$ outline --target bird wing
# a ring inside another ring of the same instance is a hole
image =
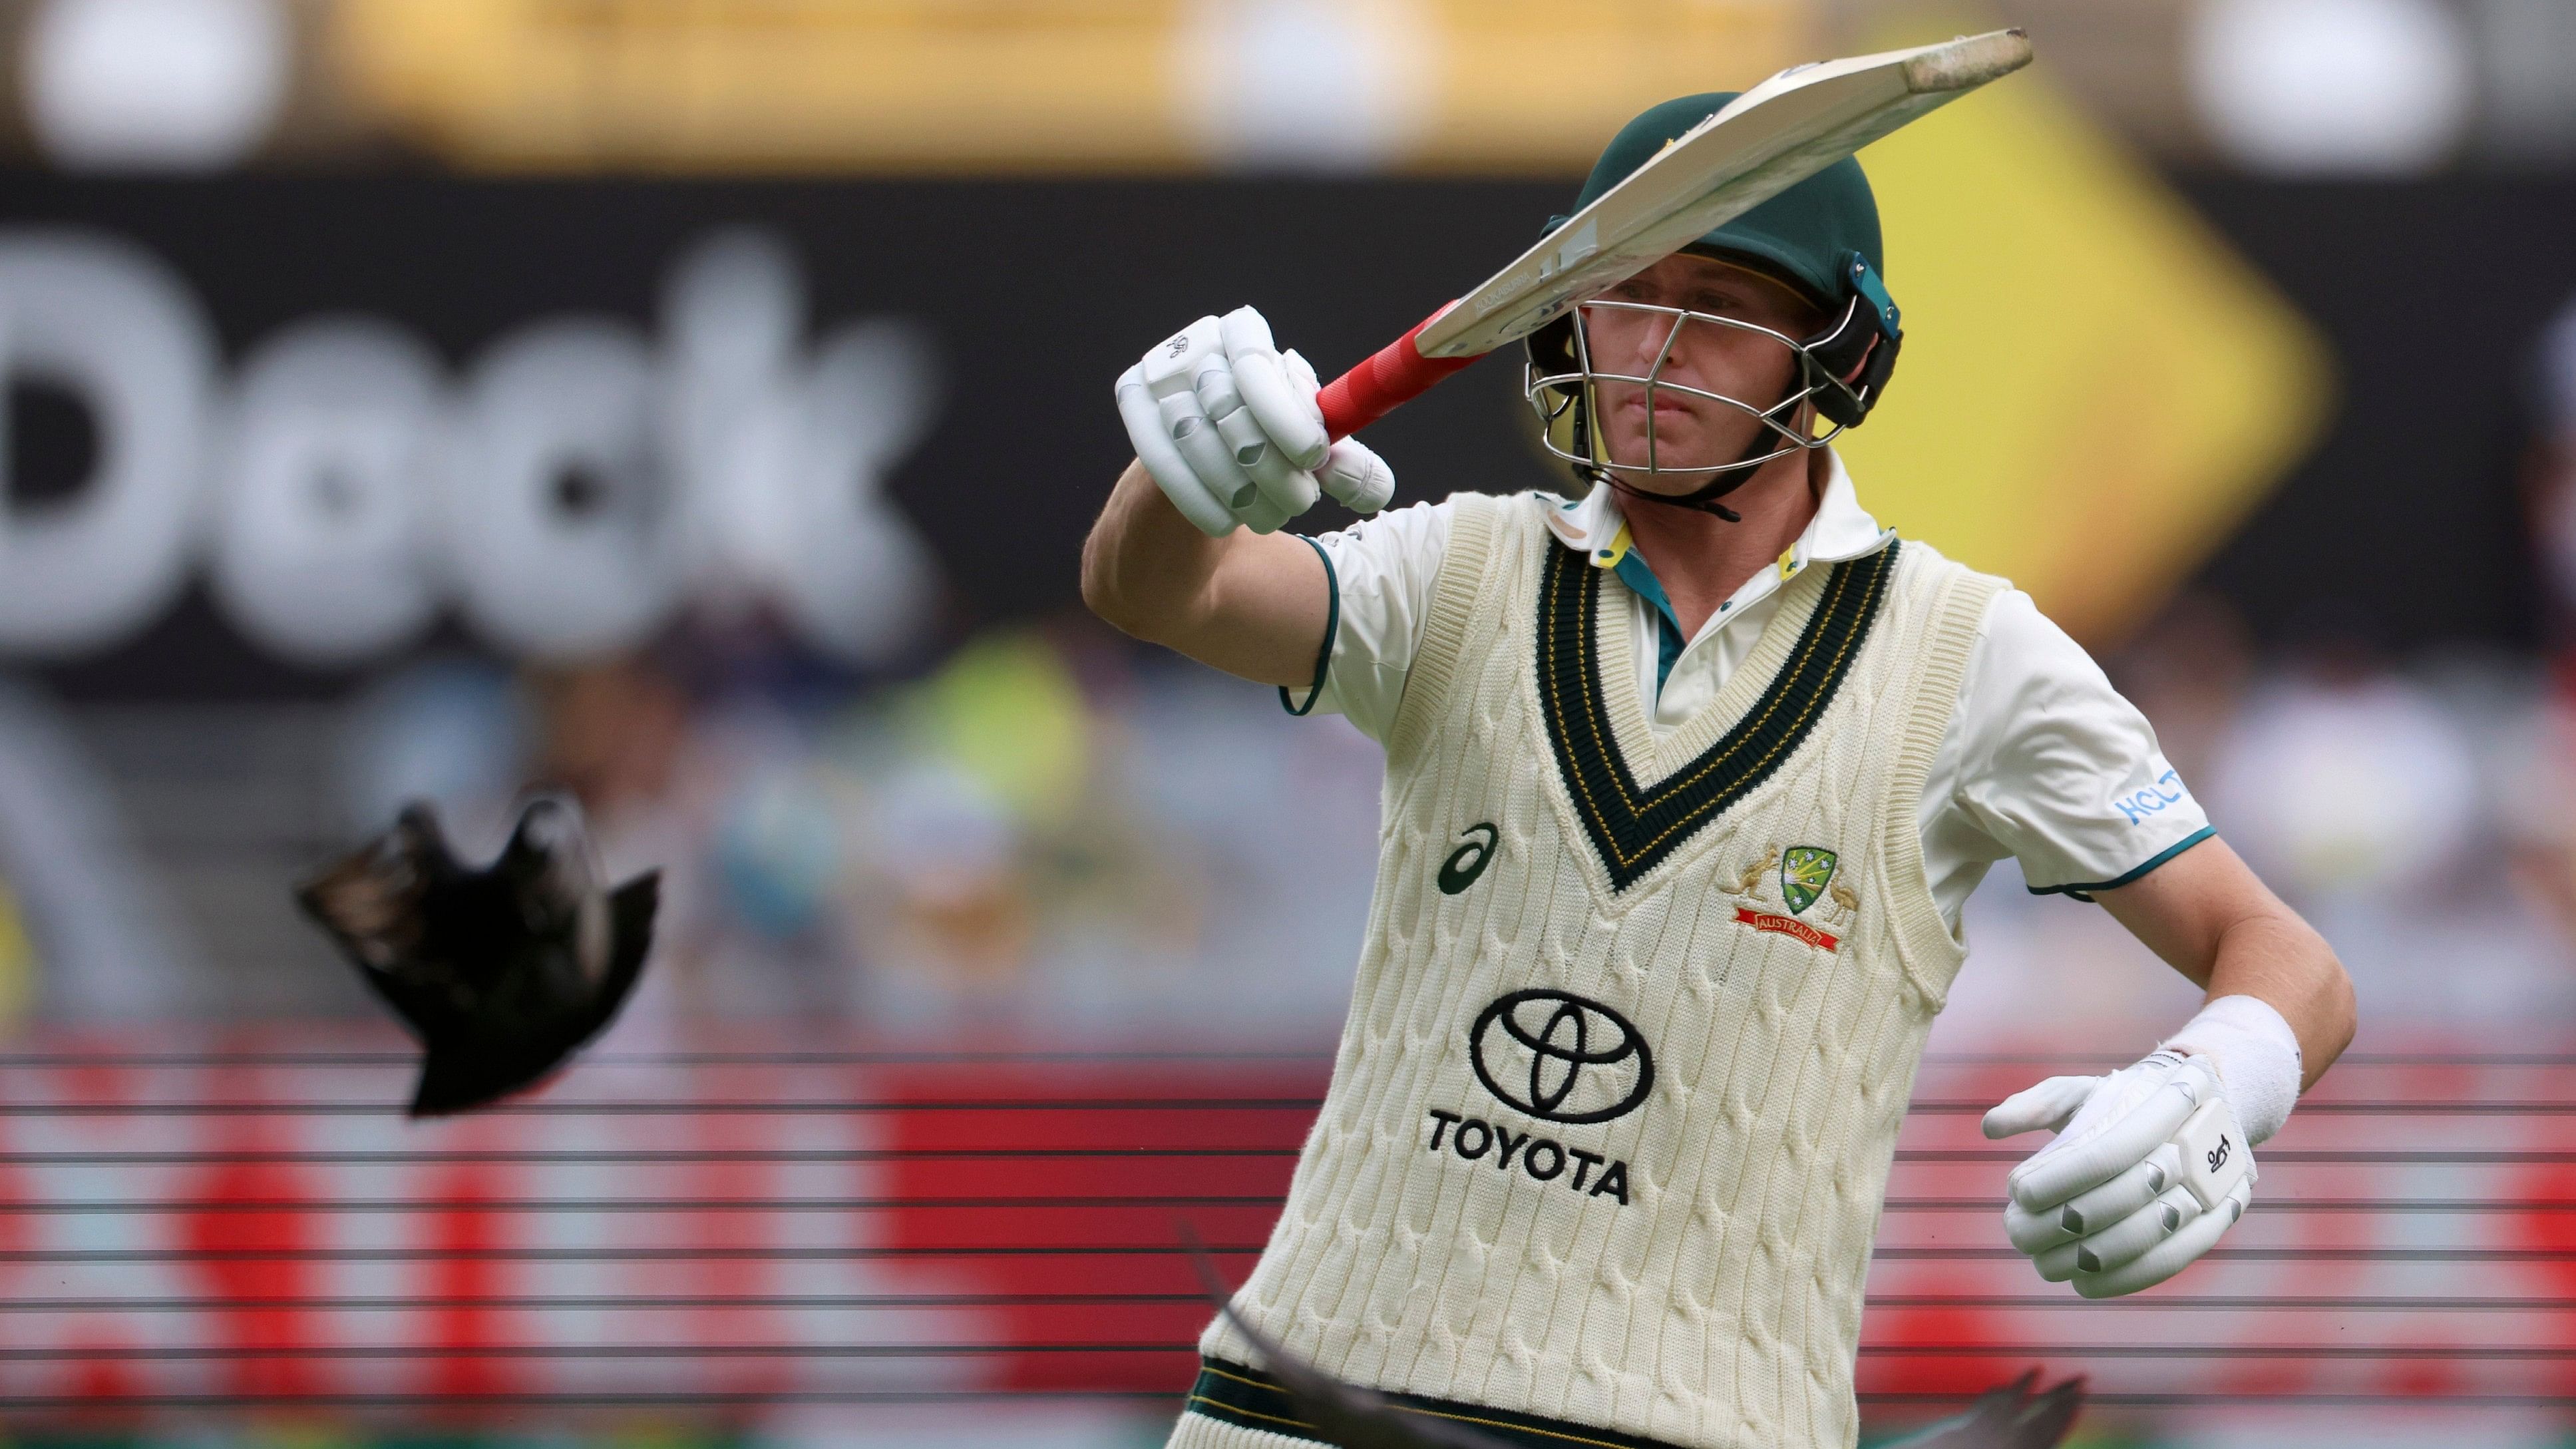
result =
[[[378,980],[418,951],[427,930],[429,894],[456,872],[456,862],[429,811],[412,806],[392,828],[296,884],[296,902],[371,980]]]
[[[2044,1391],[2034,1392],[2040,1376],[2035,1368],[2014,1382],[1983,1393],[1965,1414],[1943,1421],[1890,1445],[1887,1449],[2050,1449],[2064,1440],[2083,1401],[2084,1382],[2080,1377],[2064,1380]]]
[[[418,1034],[435,1018],[448,989],[445,979],[422,971],[417,961],[428,932],[432,898],[460,873],[433,816],[422,806],[407,808],[392,828],[298,884],[293,893],[302,911],[322,927],[360,971],[361,978]]]
[[[433,817],[417,808],[406,811],[392,828],[318,871],[294,889],[298,903],[362,966],[376,972],[386,971],[420,945],[424,929],[423,907],[432,888],[455,867]]]
[[[1375,1393],[1337,1379],[1302,1361],[1247,1321],[1228,1301],[1219,1305],[1225,1318],[1250,1342],[1313,1433],[1342,1449],[1508,1449],[1501,1441],[1425,1411],[1397,1406]]]
[[[649,951],[659,896],[659,871],[649,871],[622,884],[608,897],[609,945],[605,967],[590,1014],[575,1045],[585,1042],[612,1021],[639,978]]]
[[[576,962],[585,981],[602,981],[612,941],[601,872],[582,811],[572,796],[548,791],[529,798],[493,871],[514,893],[526,930],[536,934],[570,933]]]
[[[1509,1449],[1501,1441],[1424,1411],[1397,1406],[1371,1391],[1343,1382],[1302,1361],[1244,1318],[1233,1306],[1210,1254],[1194,1232],[1184,1223],[1179,1231],[1210,1296],[1224,1318],[1252,1345],[1307,1427],[1320,1438],[1343,1449]]]

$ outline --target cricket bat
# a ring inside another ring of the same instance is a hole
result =
[[[1491,351],[1528,335],[1584,299],[1624,280],[1713,229],[1930,111],[2026,65],[2033,55],[2025,32],[2013,28],[1916,48],[1791,67],[1744,92],[1485,282],[1324,387],[1318,398],[1329,434],[1336,440],[1361,430]]]

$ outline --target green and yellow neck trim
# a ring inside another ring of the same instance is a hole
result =
[[[1566,788],[1615,889],[1626,889],[1792,758],[1828,707],[1862,648],[1892,579],[1900,546],[1893,541],[1876,551],[1832,566],[1815,609],[1779,671],[1737,723],[1704,752],[1650,787],[1642,785],[1617,745],[1603,683],[1599,613],[1602,572],[1568,549],[1548,548],[1537,619],[1538,684],[1550,742]]]

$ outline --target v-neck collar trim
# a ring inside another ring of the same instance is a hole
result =
[[[1767,779],[1805,742],[1859,654],[1893,575],[1898,548],[1890,545],[1799,580],[1752,656],[1709,706],[1659,744],[1648,723],[1627,634],[1630,610],[1601,608],[1602,574],[1565,549],[1548,549],[1539,592],[1536,661],[1542,714],[1562,782],[1615,892],[1642,878],[1723,811]]]

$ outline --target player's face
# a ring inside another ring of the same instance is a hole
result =
[[[1760,410],[1786,398],[1798,376],[1798,357],[1783,339],[1810,336],[1821,325],[1812,307],[1789,288],[1753,271],[1701,256],[1676,254],[1605,292],[1582,309],[1592,372],[1656,380],[1652,396],[1642,382],[1603,381],[1597,384],[1598,425],[1609,463],[1639,488],[1681,494],[1702,485],[1706,476],[1672,471],[1721,467],[1742,460],[1760,437],[1764,453],[1782,439],[1749,411],[1680,388],[1730,397]],[[1806,409],[1781,421],[1803,428]],[[1703,316],[1679,319],[1673,310],[1678,309]],[[1706,318],[1719,318],[1749,326],[1729,326]],[[1651,461],[1659,474],[1643,473]]]

